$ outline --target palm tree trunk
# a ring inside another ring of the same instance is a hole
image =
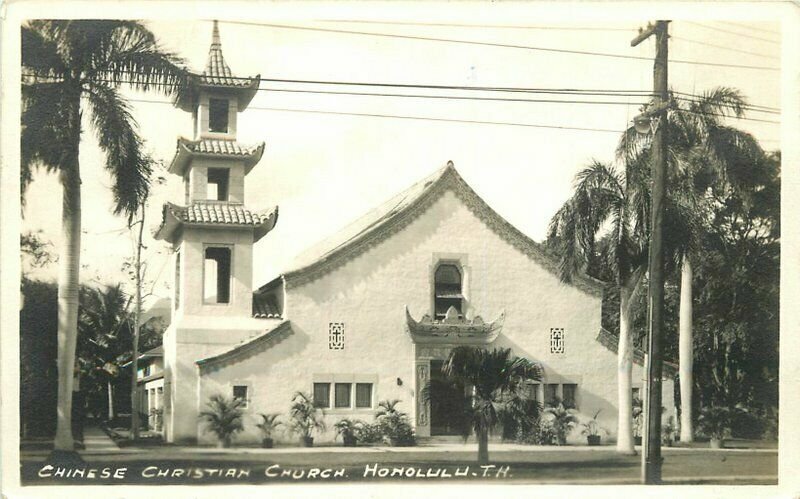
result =
[[[617,452],[631,455],[635,454],[632,419],[632,379],[633,345],[632,336],[630,330],[630,306],[634,283],[629,282],[620,287],[620,329],[618,351],[618,414],[617,443]]]
[[[483,428],[478,430],[478,464],[483,465],[488,464],[489,460],[488,443],[488,429]]]
[[[681,403],[680,430],[680,441],[685,442],[693,442],[692,412],[693,364],[693,326],[692,322],[693,306],[692,302],[693,296],[692,292],[693,272],[688,256],[684,256],[682,261],[679,318],[679,372]]]
[[[77,338],[81,233],[81,185],[78,153],[80,134],[80,106],[79,98],[71,111],[67,126],[75,132],[73,150],[65,152],[68,156],[60,173],[60,180],[62,187],[62,237],[58,283],[58,319],[57,336],[58,350],[57,363],[58,373],[57,418],[56,433],[54,445],[56,451],[74,451],[74,440],[72,432],[72,399]]]
[[[113,387],[110,378],[107,382],[108,406],[108,417],[109,421],[113,420],[114,416],[113,395]]]

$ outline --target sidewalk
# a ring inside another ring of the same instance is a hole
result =
[[[112,439],[102,430],[96,426],[87,426],[84,430],[84,441],[85,448],[80,454],[105,453],[119,451],[120,449]]]

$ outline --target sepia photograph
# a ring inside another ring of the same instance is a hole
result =
[[[786,27],[777,8],[755,16],[740,8],[701,17],[693,8],[613,15],[528,15],[525,3],[418,4],[404,11],[384,4],[290,8],[281,2],[226,9],[220,3],[182,2],[163,12],[78,9],[65,16],[38,9],[2,26],[19,78],[4,78],[4,89],[18,90],[18,113],[4,113],[4,150],[3,179],[4,241],[2,261],[15,263],[4,272],[4,340],[15,343],[13,384],[3,379],[4,414],[12,412],[19,426],[3,425],[3,441],[19,459],[2,467],[31,497],[80,486],[133,485],[152,495],[154,486],[279,485],[306,495],[308,485],[363,486],[378,498],[381,489],[407,485],[736,485],[743,496],[776,495],[779,482],[779,425],[792,425],[779,398],[781,349],[782,147]]]

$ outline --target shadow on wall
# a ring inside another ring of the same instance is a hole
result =
[[[576,397],[578,406],[578,418],[579,422],[568,436],[568,443],[586,444],[586,437],[581,434],[583,428],[581,423],[589,421],[599,409],[598,421],[601,431],[602,441],[608,443],[616,441],[617,416],[618,410],[615,403],[617,394],[616,386],[611,390],[613,398],[612,402],[585,388],[587,383],[592,383],[592,372],[584,372],[582,382],[578,384]],[[514,355],[526,358],[532,362],[541,364],[545,372],[545,378],[543,382],[547,382],[546,376],[548,372],[559,380],[565,378],[535,355],[512,341],[506,336],[501,333],[500,337],[495,342],[494,347],[511,348]]]

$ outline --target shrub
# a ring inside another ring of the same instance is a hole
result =
[[[566,440],[567,436],[577,423],[577,418],[575,414],[575,410],[566,408],[560,401],[556,407],[547,407],[544,412],[549,415],[549,420],[556,438],[557,445],[566,445]]]
[[[698,421],[699,430],[705,435],[714,439],[721,440],[725,438],[730,430],[732,416],[730,408],[719,406],[709,406],[701,409]]]
[[[372,424],[364,422],[356,428],[356,436],[361,443],[378,443],[382,441],[383,437],[381,426],[378,422]]]
[[[384,440],[394,446],[410,446],[415,444],[415,439],[412,427],[407,414],[396,409],[399,400],[385,401],[379,402],[379,409],[376,415],[377,425]]]
[[[525,429],[520,428],[516,437],[517,442],[530,445],[554,445],[556,439],[556,435],[551,424],[548,420],[541,419],[537,420],[529,427]]]
[[[262,420],[257,426],[261,432],[263,439],[272,439],[272,434],[277,428],[283,424],[282,422],[277,420],[279,414],[275,413],[271,414],[265,414],[261,413],[263,414],[259,414]]]
[[[201,412],[198,417],[206,423],[206,430],[215,434],[219,440],[222,447],[230,447],[232,436],[243,430],[243,423],[242,419],[243,413],[242,407],[244,401],[237,398],[230,399],[220,395],[213,395],[207,404],[208,409]]]
[[[302,392],[296,392],[292,400],[292,404],[290,408],[290,416],[292,420],[290,426],[291,431],[298,434],[305,439],[310,439],[313,432],[318,430],[322,431],[326,428],[323,421],[319,416],[319,412],[318,408],[314,406],[311,396]]]

